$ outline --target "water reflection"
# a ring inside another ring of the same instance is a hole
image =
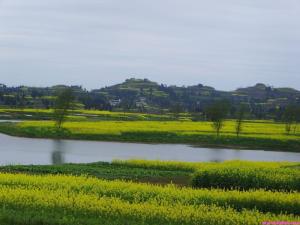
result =
[[[65,163],[65,145],[64,141],[60,140],[53,140],[53,150],[51,155],[52,159],[52,164],[61,164]]]
[[[211,149],[211,157],[210,161],[215,162],[221,162],[225,159],[223,159],[222,151],[219,149]]]

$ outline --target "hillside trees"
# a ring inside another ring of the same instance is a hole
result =
[[[180,115],[180,112],[181,114],[184,110],[184,107],[179,103],[175,103],[173,106],[172,104],[171,111],[176,119],[179,119]]]
[[[262,84],[259,84],[252,87],[242,88],[230,92],[224,91],[219,91],[211,87],[202,85],[184,86],[166,85],[160,84],[144,79],[129,79],[124,82],[119,84],[88,91],[80,86],[71,86],[78,103],[86,109],[94,109],[120,111],[122,110],[136,112],[140,109],[140,104],[136,104],[142,96],[147,104],[147,108],[148,112],[172,112],[174,106],[178,104],[182,106],[182,111],[194,114],[205,115],[205,110],[212,102],[222,99],[228,99],[232,104],[232,109],[237,109],[240,104],[244,102],[249,102],[251,109],[249,112],[249,118],[258,119],[271,119],[282,120],[285,107],[290,104],[296,104],[300,105],[300,91],[290,88],[272,88]],[[58,85],[50,87],[30,87],[24,86],[10,87],[0,84],[0,107],[6,107],[29,108],[53,108],[55,99],[56,90],[68,86],[62,85]],[[236,110],[232,110],[227,116],[231,118],[236,118]],[[112,105],[110,101],[119,100],[125,104]],[[291,132],[298,128],[294,121]],[[197,118],[192,115],[193,119],[198,120],[202,117]]]

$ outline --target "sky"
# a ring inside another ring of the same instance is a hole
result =
[[[215,87],[220,90],[230,90],[262,83],[278,87],[292,87],[300,90],[300,0],[147,0],[0,0],[0,82],[12,86],[24,85],[37,86],[49,86],[57,84],[80,85],[88,89],[94,89],[122,82],[128,78],[147,78],[156,82],[171,85],[194,85],[199,83]]]

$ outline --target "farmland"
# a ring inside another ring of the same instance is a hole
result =
[[[300,225],[300,67],[297,60],[300,56],[300,29],[300,1],[133,1],[9,0],[0,0],[0,192],[0,225]]]
[[[151,161],[134,159],[136,160],[115,160],[111,162],[100,162],[76,164],[42,165],[14,165],[0,166],[0,224],[15,225],[38,225],[42,224],[85,225],[102,224],[106,225],[141,224],[149,225],[166,224],[172,225],[225,224],[260,224],[264,221],[300,221],[300,164],[288,162],[259,162],[243,161],[203,162]],[[0,132],[11,135],[35,138],[42,138],[154,143],[185,143],[202,146],[289,151],[299,152],[300,146],[299,130],[287,135],[285,131],[285,124],[268,120],[244,120],[241,134],[237,136],[235,132],[236,121],[227,119],[219,136],[214,132],[211,121],[193,121],[190,114],[181,114],[176,118],[171,114],[160,115],[84,110],[73,110],[67,117],[67,121],[60,130],[55,127],[52,110],[14,109],[2,109],[1,115],[11,115],[10,119],[21,119],[20,123],[4,122],[0,123]]]
[[[282,123],[277,123],[270,121],[264,121],[248,120],[243,123],[243,130],[239,137],[236,136],[235,129],[235,121],[231,120],[226,121],[219,137],[217,137],[210,122],[203,121],[199,122],[188,121],[186,117],[186,121],[142,121],[138,120],[132,121],[92,121],[88,120],[84,121],[69,121],[64,124],[64,129],[58,132],[54,127],[54,122],[37,120],[25,121],[17,124],[5,123],[0,123],[0,132],[17,136],[44,138],[58,138],[71,139],[94,140],[111,141],[134,142],[167,143],[187,143],[205,146],[258,149],[273,150],[299,151],[300,147],[300,134],[297,129],[295,133],[288,135],[285,132],[285,125]]]
[[[5,224],[121,224],[260,224],[264,221],[300,221],[300,196],[298,191],[278,190],[266,190],[263,186],[244,191],[240,185],[233,182],[230,190],[219,188],[192,188],[192,182],[188,181],[183,185],[172,184],[173,178],[185,176],[191,178],[201,170],[213,170],[217,168],[223,168],[223,170],[241,168],[239,177],[243,177],[244,169],[267,169],[271,171],[294,171],[295,183],[299,177],[299,163],[271,163],[235,161],[230,161],[222,163],[190,163],[136,160],[122,161],[117,160],[111,163],[74,164],[46,166],[5,166],[0,168],[0,194],[1,212],[0,221]],[[164,181],[164,185],[151,184],[151,179],[145,184],[145,177]],[[169,178],[169,185],[161,178]],[[272,174],[265,174],[265,177],[272,177]],[[110,175],[106,171],[113,171]],[[120,173],[122,167],[123,174]],[[286,182],[282,180],[278,182]]]
[[[171,113],[162,115],[158,114],[135,113],[125,112],[115,112],[99,110],[71,110],[68,118],[69,120],[82,121],[115,121],[149,121],[147,120],[154,121],[171,121],[176,119]],[[0,108],[0,118],[7,119],[22,119],[26,120],[30,119],[43,120],[49,120],[53,119],[53,109],[35,109],[27,108],[23,109],[17,108]],[[183,120],[189,119],[191,118],[188,114],[182,113],[180,115]]]

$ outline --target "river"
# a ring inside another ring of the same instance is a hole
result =
[[[219,161],[239,159],[240,160],[271,161],[289,161],[300,162],[300,153],[252,150],[219,149],[198,147],[182,144],[151,144],[129,143],[90,141],[66,140],[57,140],[13,137],[6,135],[0,134],[0,165],[19,164],[32,164],[36,165],[47,164],[76,163],[84,163],[100,161],[105,161],[109,162],[115,159],[130,159],[135,158],[153,160],[174,160],[191,162],[204,161]]]

